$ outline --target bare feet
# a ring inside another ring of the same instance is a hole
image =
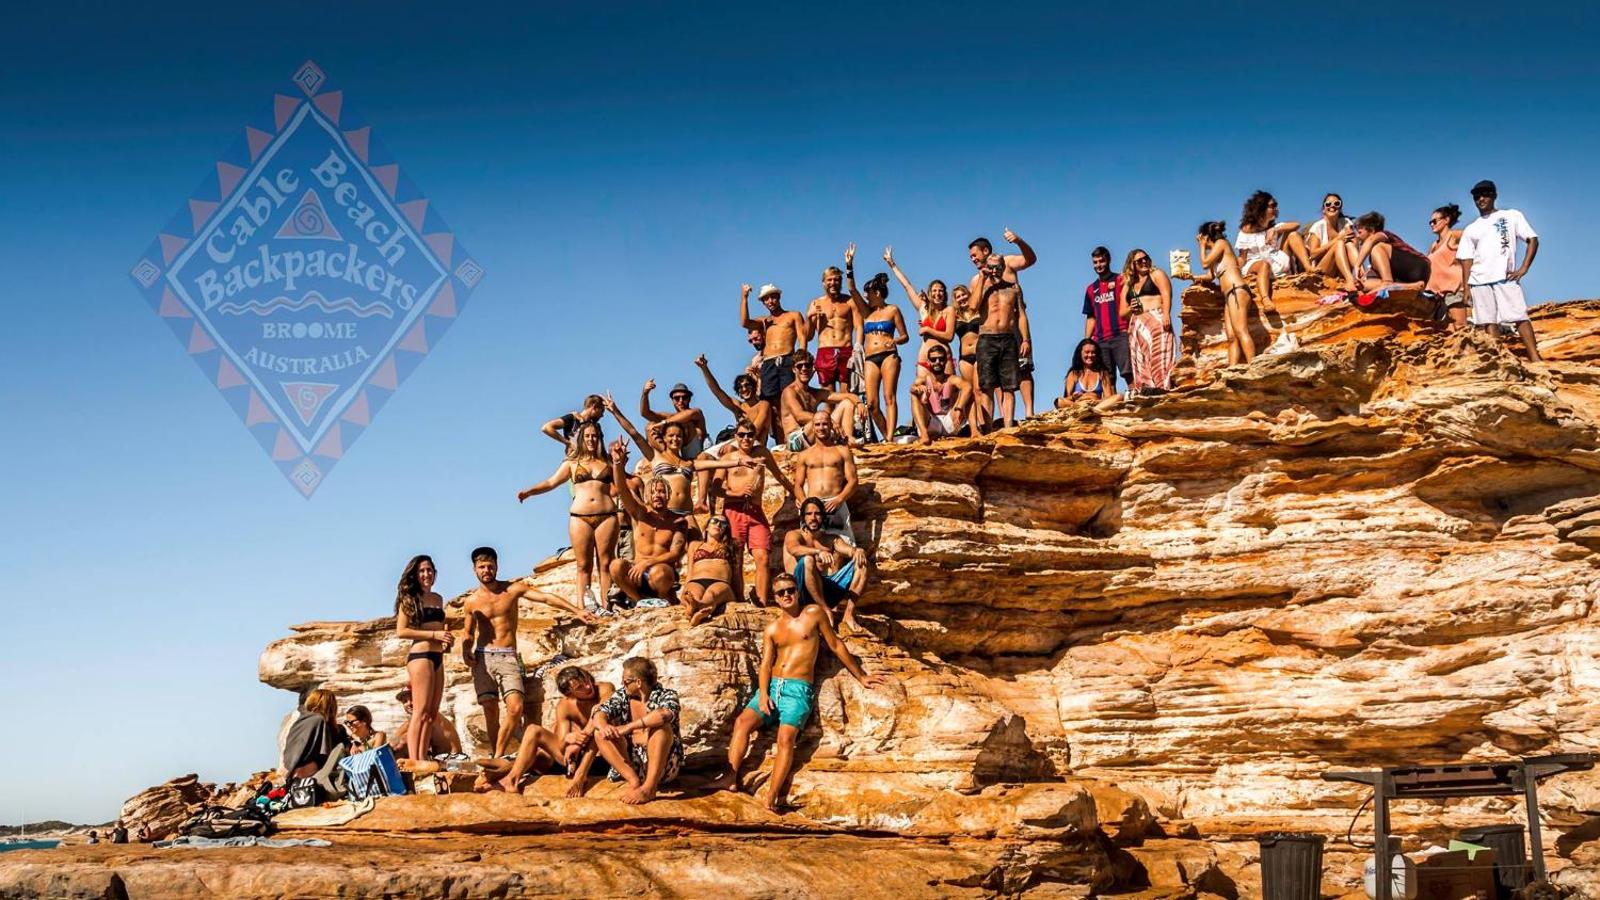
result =
[[[779,815],[783,815],[797,807],[785,797],[784,798],[774,797],[772,792],[769,790],[765,805],[773,813]]]
[[[652,789],[648,789],[641,785],[633,788],[623,795],[621,799],[625,804],[634,805],[641,805],[649,802],[656,798],[656,791]]]
[[[711,790],[724,790],[737,793],[741,790],[737,774],[731,770],[727,770],[708,783],[706,787]]]
[[[870,634],[853,615],[846,615],[841,622],[840,630],[845,633],[853,634],[862,633],[866,633]]]
[[[488,792],[500,791],[510,793],[517,793],[517,791],[513,786],[509,786],[505,779],[489,781],[487,787]]]
[[[585,791],[586,785],[586,779],[582,780],[571,780],[565,796],[570,799],[574,799],[582,797]]]

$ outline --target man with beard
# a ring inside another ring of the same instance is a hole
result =
[[[852,432],[861,405],[854,394],[810,387],[810,379],[815,366],[809,352],[800,349],[793,354],[793,381],[783,392],[779,412],[785,443],[790,451],[798,453],[810,445],[816,438],[809,427],[819,409],[829,415],[836,431],[845,436]]]
[[[989,420],[994,422],[996,405],[992,393],[999,390],[998,410],[1005,427],[1014,427],[1015,392],[1020,384],[1019,357],[1031,357],[1031,335],[1017,272],[1033,264],[1037,259],[1031,248],[1008,228],[1003,235],[1023,252],[1015,255],[997,255],[986,238],[976,238],[969,246],[969,257],[980,270],[972,279],[970,289],[982,316],[976,352],[976,362],[981,404]]]
[[[797,349],[803,350],[809,338],[807,318],[798,312],[783,310],[781,303],[782,292],[775,284],[762,285],[759,298],[768,311],[768,315],[753,319],[749,315],[748,299],[751,292],[749,283],[741,286],[741,327],[762,332],[762,340],[759,352],[763,354],[759,368],[759,397],[776,407],[784,390],[794,378],[789,362],[789,356]]]
[[[808,308],[807,317],[811,332],[817,335],[815,363],[819,386],[836,392],[842,380],[848,387],[848,372],[853,349],[860,341],[865,315],[865,301],[854,287],[853,264],[855,246],[852,242],[845,253],[846,269],[842,271],[833,265],[825,269],[822,276],[823,294],[813,300]],[[847,275],[850,281],[850,294],[845,294],[842,290]]]
[[[937,437],[957,436],[967,429],[972,399],[972,388],[965,379],[948,373],[950,354],[948,348],[935,344],[928,351],[925,364],[910,387],[913,417],[922,443],[927,444]]]
[[[734,723],[728,751],[729,770],[713,782],[712,787],[740,791],[740,774],[751,734],[759,728],[777,725],[776,754],[766,800],[768,808],[780,814],[786,806],[794,749],[799,734],[815,709],[815,672],[820,646],[824,642],[845,668],[864,688],[875,688],[889,683],[887,677],[867,674],[835,633],[829,614],[816,603],[803,602],[794,577],[780,573],[772,582],[779,613],[764,629],[757,690]]]
[[[466,634],[461,643],[463,663],[471,670],[476,694],[484,712],[486,733],[493,742],[493,756],[501,756],[516,740],[522,725],[525,692],[523,666],[516,644],[516,636],[520,599],[527,598],[567,611],[585,621],[595,621],[593,616],[563,599],[536,589],[525,581],[506,582],[497,579],[498,555],[492,547],[478,547],[470,554],[479,586],[465,601]],[[506,720],[500,721],[499,704],[505,702]]]
[[[766,472],[770,471],[787,493],[793,494],[793,486],[777,464],[772,454],[759,440],[759,434],[754,424],[742,417],[736,422],[734,443],[723,454],[724,459],[750,459],[760,461],[765,467],[736,467],[717,472],[718,486],[724,499],[723,512],[728,521],[730,534],[740,548],[751,553],[755,569],[754,587],[756,600],[763,606],[770,602],[770,579],[769,554],[771,546],[771,530],[762,502]]]
[[[854,539],[848,501],[858,486],[857,473],[852,450],[843,440],[826,410],[820,407],[813,415],[811,427],[816,441],[795,456],[793,481],[795,502],[799,503],[809,498],[816,499],[824,506],[826,528],[852,544]]]
[[[842,600],[845,605],[841,627],[848,632],[863,630],[855,617],[855,604],[867,580],[867,559],[864,551],[824,528],[823,501],[813,496],[803,502],[801,508],[801,527],[789,531],[785,538],[784,555],[786,569],[801,586],[801,600],[823,604],[829,611]]]
[[[672,513],[668,508],[669,487],[663,478],[652,478],[645,482],[648,506],[642,505],[627,484],[627,444],[620,438],[611,444],[613,483],[619,486],[619,498],[633,522],[635,555],[632,560],[612,559],[611,578],[635,604],[648,596],[676,602],[677,570],[686,546],[687,528],[684,517]]]
[[[683,458],[692,459],[704,451],[708,440],[708,430],[703,411],[692,406],[692,391],[681,382],[674,385],[669,394],[674,410],[670,413],[660,413],[651,408],[650,395],[656,385],[653,378],[647,380],[642,388],[640,400],[640,415],[649,423],[664,423],[674,422],[682,424],[687,432],[683,445]]]

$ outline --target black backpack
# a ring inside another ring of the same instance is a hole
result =
[[[274,825],[269,814],[259,807],[251,805],[233,811],[222,807],[206,807],[192,816],[179,827],[179,832],[186,836],[209,838],[256,837],[267,837],[274,831]]]

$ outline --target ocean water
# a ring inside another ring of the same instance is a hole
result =
[[[33,849],[54,849],[62,842],[58,839],[52,839],[30,840],[18,843],[0,843],[0,853],[14,850]]]

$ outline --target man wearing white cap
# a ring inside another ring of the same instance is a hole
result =
[[[1514,324],[1530,358],[1541,362],[1520,281],[1527,273],[1537,253],[1540,238],[1517,209],[1496,209],[1497,189],[1493,181],[1483,180],[1472,186],[1471,196],[1481,216],[1464,229],[1456,254],[1472,307],[1472,320],[1481,330]],[[1516,265],[1516,242],[1527,243],[1521,267]]]
[[[748,329],[762,329],[764,336],[763,355],[759,369],[759,396],[777,409],[783,390],[795,379],[788,358],[797,347],[803,348],[810,337],[807,324],[802,313],[782,309],[781,290],[774,284],[764,284],[758,297],[766,307],[769,315],[751,319],[748,303],[751,286],[745,283],[741,289],[741,327]]]

